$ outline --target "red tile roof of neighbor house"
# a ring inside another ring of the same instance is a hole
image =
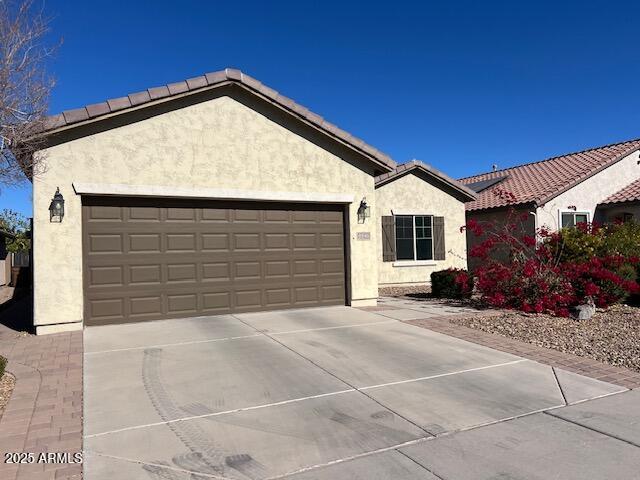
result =
[[[480,210],[519,204],[530,203],[542,205],[567,190],[627,156],[640,148],[640,139],[618,143],[589,149],[501,170],[489,172],[460,179],[459,181],[468,186],[482,182],[487,182],[490,186],[479,192],[476,200],[466,204],[466,210]],[[496,193],[500,190],[511,193],[516,198],[512,201]],[[495,183],[489,182],[503,179]]]
[[[71,110],[67,110],[59,114],[50,116],[45,124],[45,132],[50,133],[122,113],[145,106],[226,85],[233,84],[238,85],[276,105],[284,110],[328,135],[335,138],[369,158],[387,170],[392,170],[397,164],[389,156],[329,122],[322,117],[237,69],[228,68],[178,82],[151,88],[144,91]]]
[[[416,159],[397,166],[393,171],[375,177],[375,189],[381,186],[391,182],[413,171],[421,171],[425,173],[429,176],[448,186],[463,197],[464,201],[474,200],[477,196],[475,192],[470,189],[466,186],[437,169]]]
[[[605,199],[601,204],[612,204],[619,203],[640,201],[640,178],[639,178],[619,191]]]

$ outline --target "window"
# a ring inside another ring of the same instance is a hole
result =
[[[397,260],[433,260],[433,216],[427,216],[399,215],[395,217],[396,245],[396,256]]]
[[[562,212],[561,216],[561,220],[562,228],[569,227],[574,227],[580,223],[589,223],[589,212]]]

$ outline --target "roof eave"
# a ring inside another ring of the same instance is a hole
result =
[[[444,183],[467,199],[465,202],[473,201],[477,199],[477,194],[455,180],[449,178],[445,175],[432,169],[426,168],[423,165],[417,164],[400,172],[392,173],[387,177],[375,183],[375,188],[378,188],[401,178],[410,173],[412,173],[416,170],[423,172],[439,181]]]

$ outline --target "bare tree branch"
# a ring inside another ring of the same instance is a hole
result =
[[[42,148],[43,142],[42,136],[38,135],[43,129],[46,117],[50,92],[54,84],[53,80],[46,72],[46,62],[60,44],[50,45],[47,38],[50,20],[44,16],[43,7],[35,4],[34,0],[0,0],[0,186],[14,185],[23,181],[26,175],[30,177],[43,172],[45,168],[43,155],[33,155]]]

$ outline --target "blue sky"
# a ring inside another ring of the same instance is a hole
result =
[[[65,40],[50,68],[57,81],[50,104],[53,113],[231,66],[237,67],[392,156],[399,163],[416,157],[457,178],[490,169],[494,162],[501,168],[589,147],[640,137],[640,6],[639,2],[457,1],[424,2],[270,1],[105,1],[49,0],[45,7],[54,18],[53,33]],[[0,208],[13,208],[30,215],[30,184],[0,191]]]

